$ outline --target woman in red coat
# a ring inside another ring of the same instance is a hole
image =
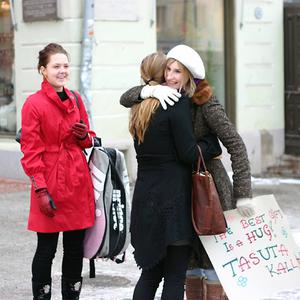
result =
[[[38,72],[44,75],[40,90],[26,99],[22,109],[22,128],[21,149],[24,155],[21,161],[24,170],[32,181],[30,211],[27,229],[37,232],[37,248],[32,264],[32,286],[34,299],[51,299],[51,266],[56,251],[59,232],[63,232],[62,291],[63,299],[79,299],[82,280],[83,242],[85,229],[92,226],[94,221],[94,198],[93,189],[85,156],[81,150],[92,146],[92,140],[95,135],[89,128],[88,117],[82,100],[79,94],[75,95],[65,87],[69,77],[69,61],[68,54],[64,48],[57,44],[51,43],[39,52]]]

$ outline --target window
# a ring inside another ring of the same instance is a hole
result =
[[[11,133],[16,133],[16,109],[15,102],[13,99],[14,91],[12,82],[13,76],[13,63],[14,59],[13,36],[13,32],[11,19],[10,12],[10,0],[0,0],[0,134]]]
[[[224,28],[224,0],[157,0],[157,37],[158,49],[166,53],[169,49],[178,44],[187,44],[196,50],[200,55],[204,62],[206,70],[206,78],[213,88],[214,92],[222,104],[225,105],[225,77]]]

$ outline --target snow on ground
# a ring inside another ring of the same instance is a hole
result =
[[[291,184],[295,185],[299,184],[300,186],[300,179],[286,178],[275,177],[273,178],[267,178],[255,177],[251,176],[251,182],[255,185],[274,185],[287,184]],[[228,172],[228,175],[231,181],[232,181],[233,172]]]
[[[274,185],[287,184],[291,184],[295,185],[299,184],[300,186],[300,179],[282,178],[258,178],[252,177],[251,180],[253,184],[258,185]]]

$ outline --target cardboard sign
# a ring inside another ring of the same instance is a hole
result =
[[[254,198],[256,209],[256,215],[250,218],[244,218],[235,210],[226,211],[225,215],[228,225],[228,229],[225,234],[210,236],[201,236],[200,238],[212,262],[220,280],[230,300],[248,300],[269,299],[281,291],[298,288],[300,287],[300,252],[292,237],[286,218],[277,203],[273,195],[265,195]]]

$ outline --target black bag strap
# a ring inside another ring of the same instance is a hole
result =
[[[70,90],[74,96],[75,98],[78,109],[80,109],[80,105],[79,102],[78,97],[75,91],[71,90]],[[86,156],[87,154],[87,153],[85,149],[83,151]]]
[[[89,260],[89,266],[90,270],[89,274],[89,278],[95,278],[96,274],[95,276],[95,259],[93,258]]]
[[[80,108],[78,97],[75,91],[71,90],[70,90],[74,96],[76,101],[77,107]]]

